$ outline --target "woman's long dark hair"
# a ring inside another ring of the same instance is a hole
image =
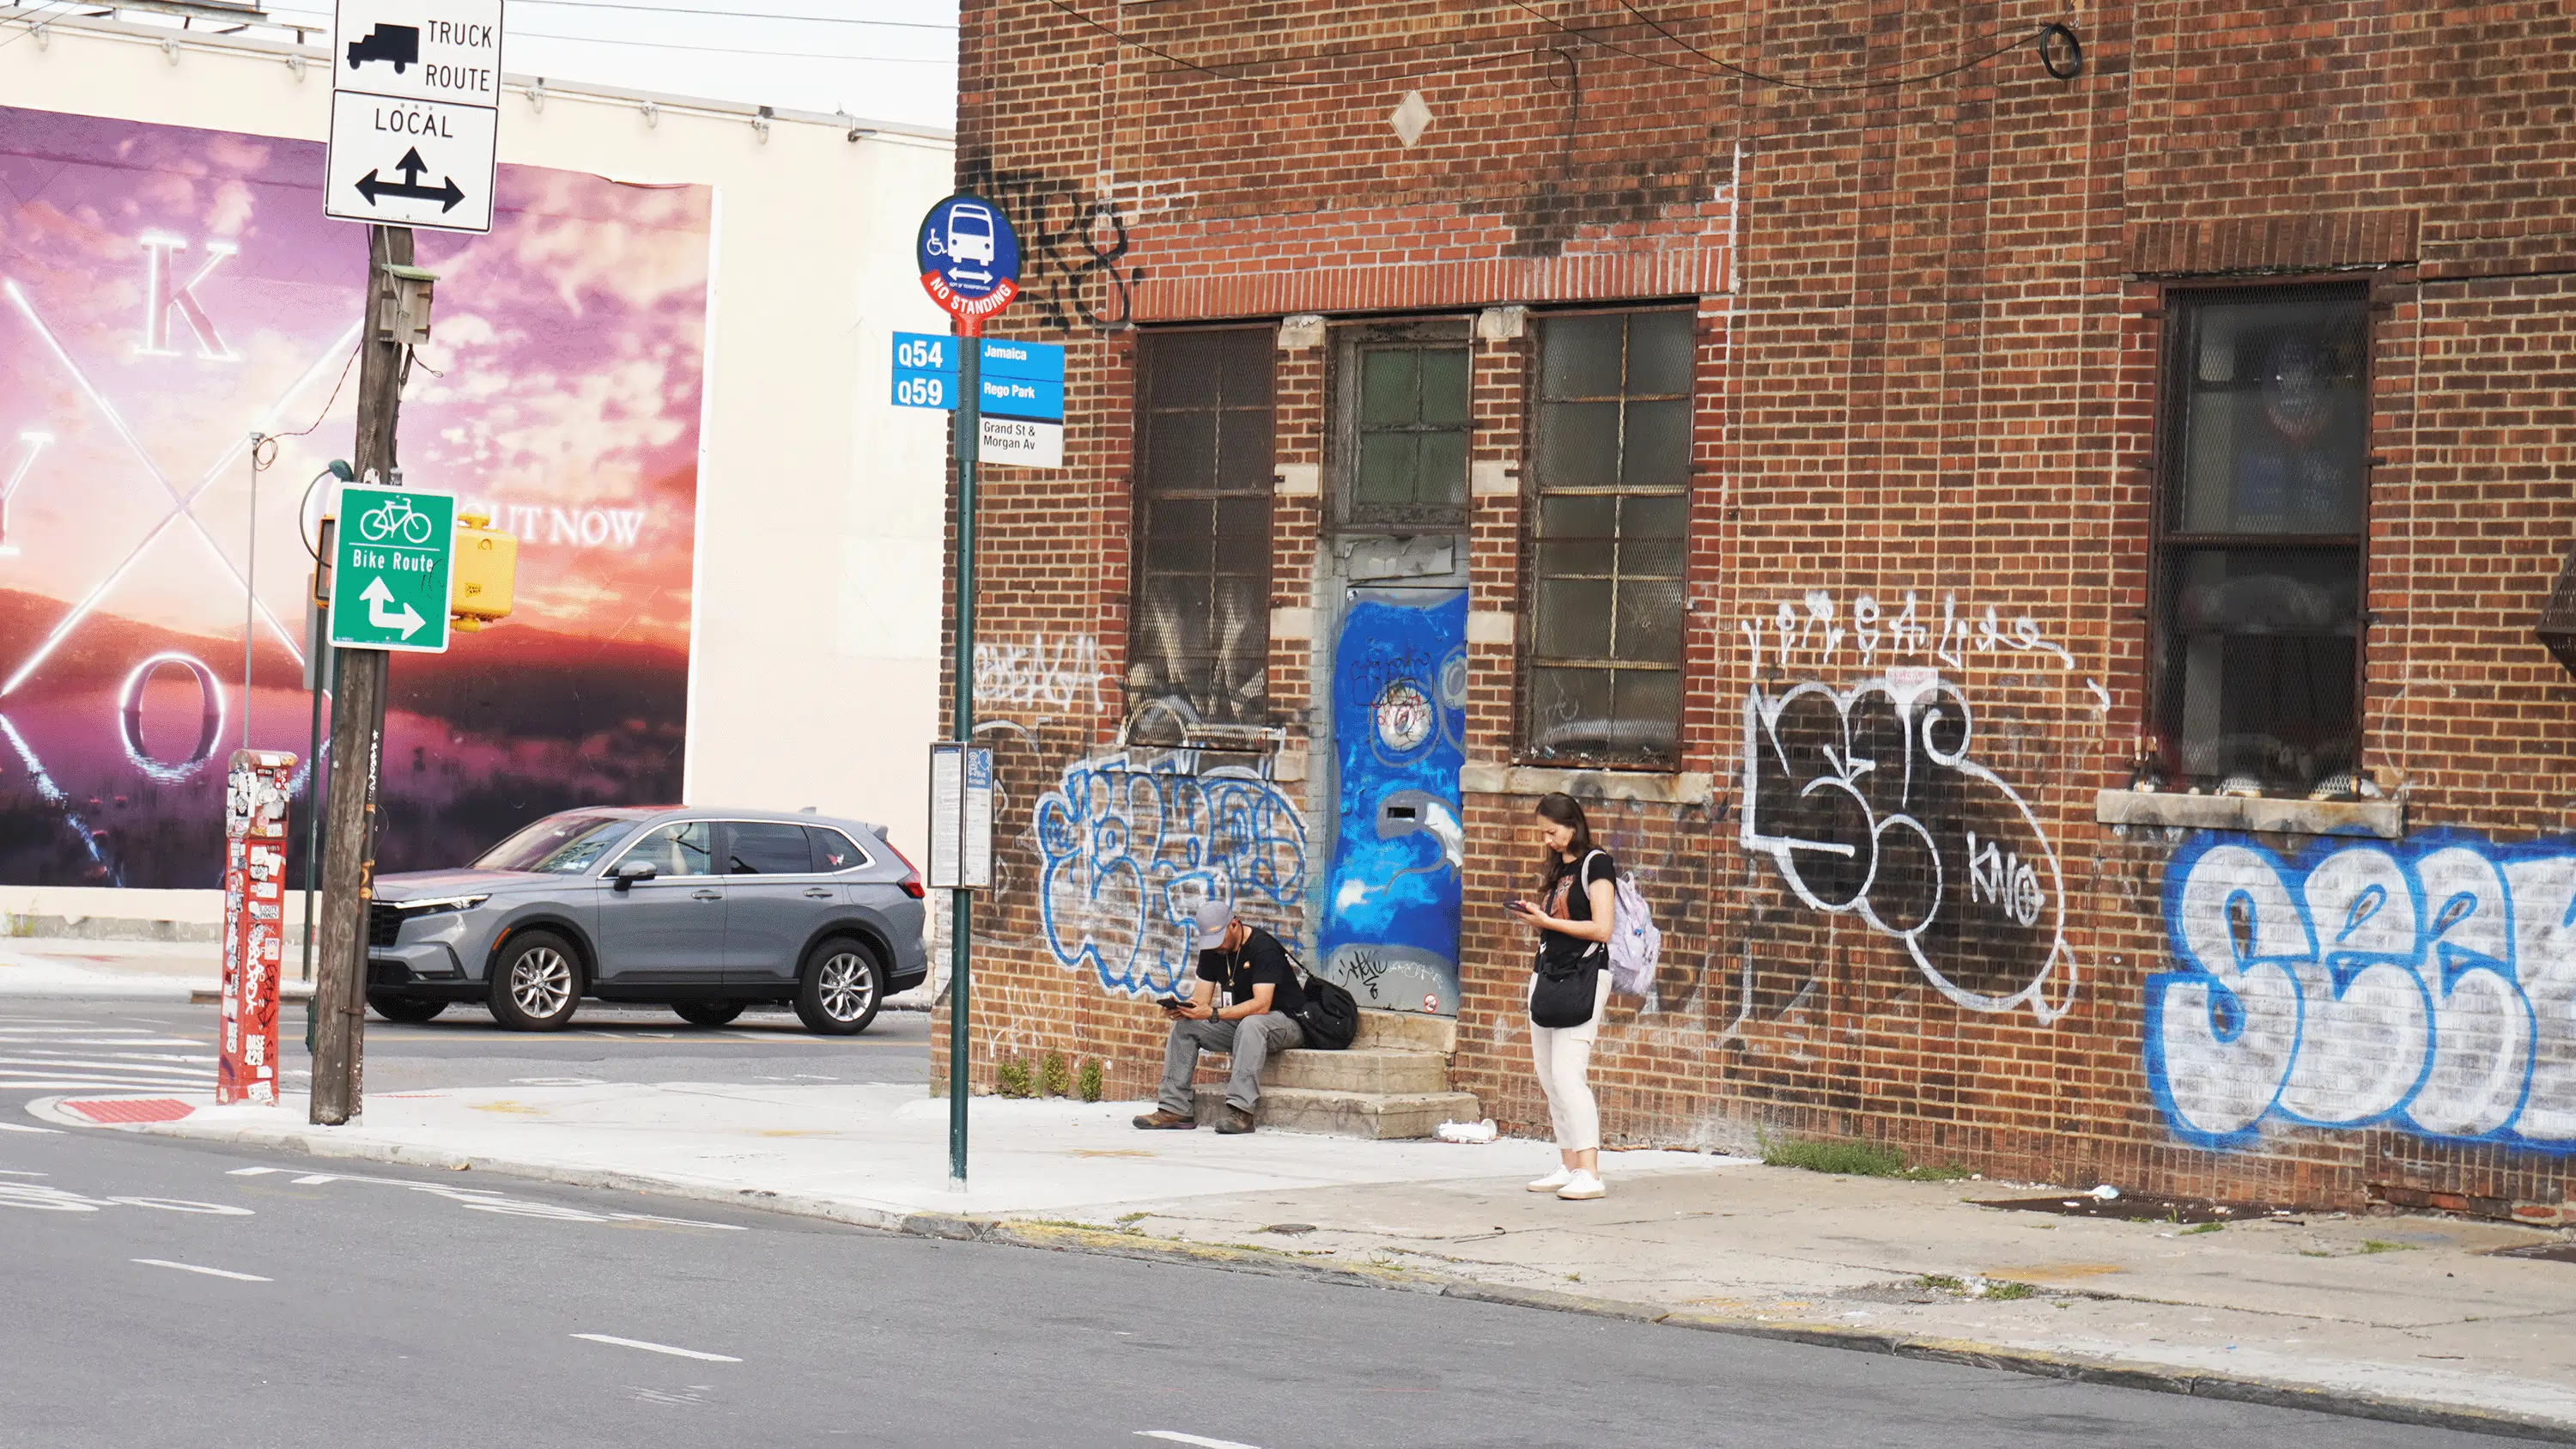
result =
[[[1551,849],[1546,852],[1547,877],[1545,889],[1552,892],[1562,876],[1586,858],[1595,847],[1584,810],[1578,800],[1564,792],[1552,792],[1542,797],[1534,808],[1537,815],[1553,823],[1571,828],[1573,835],[1568,849],[1573,861],[1566,860],[1565,854]]]

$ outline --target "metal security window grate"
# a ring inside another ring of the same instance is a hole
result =
[[[1691,434],[1692,313],[1665,310],[1551,317],[1541,324],[1532,553],[1533,621],[1524,713],[1525,755],[1540,760],[1583,760],[1668,766],[1677,762]]]
[[[2367,481],[2368,319],[2366,295],[2356,287],[2300,287],[2174,295],[2169,302],[2164,489],[2158,552],[2158,714],[2162,766],[2175,781],[2239,792],[2350,794],[2358,789],[2360,655]]]
[[[1264,724],[1271,575],[1271,512],[1275,478],[1273,391],[1275,344],[1267,327],[1145,333],[1140,340],[1140,466],[1136,489],[1135,602],[1131,631],[1128,706],[1149,743],[1161,730],[1193,723]]]

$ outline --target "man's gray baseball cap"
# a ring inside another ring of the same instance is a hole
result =
[[[1197,909],[1194,919],[1197,930],[1202,938],[1212,940],[1222,936],[1235,921],[1235,913],[1232,901],[1211,899]]]

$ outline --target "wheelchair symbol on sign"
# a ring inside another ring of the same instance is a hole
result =
[[[371,542],[383,542],[396,537],[405,542],[418,545],[429,543],[434,526],[429,516],[415,511],[406,499],[392,498],[360,517],[357,526],[362,537]]]

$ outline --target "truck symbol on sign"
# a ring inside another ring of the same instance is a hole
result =
[[[383,23],[374,27],[367,36],[350,44],[347,51],[349,68],[356,69],[369,60],[389,62],[396,74],[402,74],[408,65],[418,63],[420,32],[417,26]]]

